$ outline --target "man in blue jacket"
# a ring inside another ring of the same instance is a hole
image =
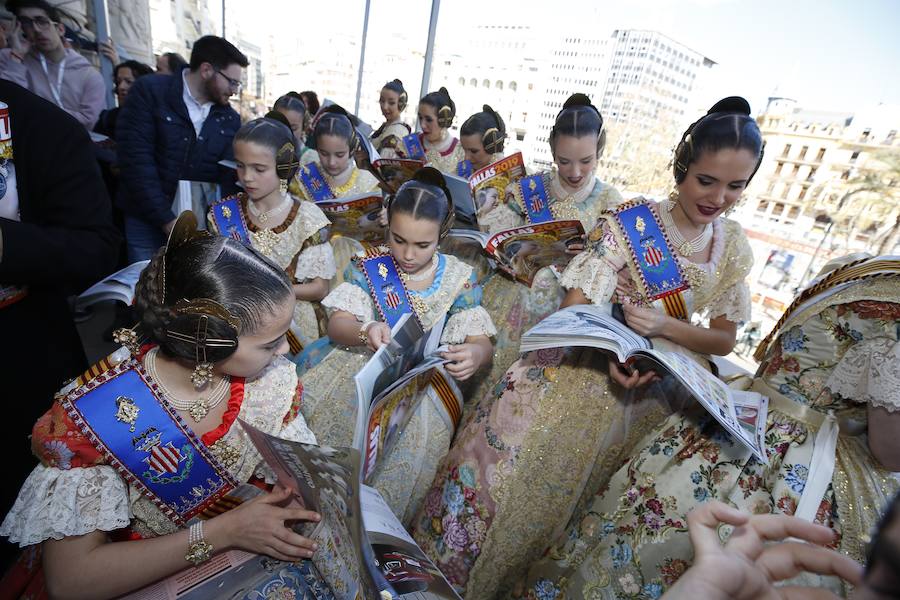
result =
[[[176,74],[147,76],[137,80],[129,92],[128,100],[121,109],[117,126],[118,157],[121,169],[120,185],[117,202],[125,214],[125,231],[129,262],[150,259],[163,244],[176,218],[172,206],[179,180],[202,181],[221,184],[223,194],[236,191],[234,171],[217,164],[224,159],[233,160],[232,140],[240,124],[240,116],[229,106],[229,98],[240,90],[242,69],[248,65],[246,56],[224,38],[205,35],[194,43],[188,67]]]

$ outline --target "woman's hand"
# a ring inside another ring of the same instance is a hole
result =
[[[627,303],[623,303],[623,308],[627,325],[638,334],[647,337],[666,337],[665,332],[667,326],[671,318],[659,311],[640,307]]]
[[[110,60],[113,66],[119,65],[120,58],[112,40],[109,39],[98,44],[99,53]]]
[[[479,345],[470,343],[449,346],[447,351],[440,354],[443,358],[449,361],[445,366],[448,373],[459,381],[464,381],[471,377],[480,366],[483,360],[483,350]]]
[[[711,501],[696,508],[687,516],[688,528],[695,555],[694,564],[662,598],[669,600],[702,598],[712,600],[790,599],[837,598],[832,593],[819,589],[795,586],[775,587],[777,583],[806,572],[839,577],[854,585],[861,583],[862,567],[848,557],[817,545],[832,542],[835,534],[828,528],[786,515],[748,515],[717,501]],[[717,531],[720,521],[736,527],[723,548]],[[782,541],[790,536],[807,543]]]
[[[376,351],[382,346],[388,344],[391,340],[391,329],[385,322],[377,322],[370,325],[369,326],[366,331],[368,337],[366,345],[372,352]]]
[[[7,45],[15,56],[22,58],[31,50],[31,44],[25,36],[22,30],[21,24],[17,21],[12,33],[7,36]]]
[[[613,358],[608,363],[610,376],[617,384],[626,389],[634,389],[656,381],[660,380],[659,375],[652,371],[641,374],[636,370],[631,370],[624,366],[617,364]]]
[[[292,491],[282,488],[277,488],[272,492],[255,498],[233,510],[215,518],[224,520],[229,547],[235,547],[259,554],[264,554],[283,561],[292,562],[311,557],[318,547],[316,543],[290,529],[291,524],[298,521],[307,521],[318,522],[321,518],[319,514],[302,508],[295,508],[284,506],[291,499]]]

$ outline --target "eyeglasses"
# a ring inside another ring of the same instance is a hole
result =
[[[222,77],[226,79],[231,89],[236,92],[242,88],[242,82],[239,80],[231,78],[223,73],[220,69],[215,69],[215,72],[222,76]]]
[[[17,17],[23,29],[25,28],[44,31],[56,23],[47,17],[39,16],[34,18],[26,17]]]

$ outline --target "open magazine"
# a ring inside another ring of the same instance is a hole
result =
[[[318,201],[317,205],[331,222],[329,229],[332,236],[340,235],[361,241],[384,242],[384,228],[379,225],[379,218],[383,203],[382,192],[368,192],[343,198]]]
[[[149,264],[149,260],[144,260],[132,264],[119,271],[108,276],[81,293],[75,300],[75,309],[82,309],[100,302],[109,300],[118,301],[130,306],[133,301],[136,284],[144,268]]]
[[[451,229],[449,236],[456,239],[463,239],[479,244],[487,255],[496,262],[496,267],[516,279],[530,286],[537,272],[544,267],[552,267],[558,270],[563,270],[571,258],[567,251],[571,246],[584,243],[584,228],[579,220],[562,220],[526,225],[501,231],[492,235],[478,230],[460,229]]]
[[[637,334],[612,315],[612,304],[599,305],[580,305],[567,307],[547,317],[523,335],[520,348],[522,352],[568,346],[587,346],[607,351],[615,355],[619,362],[629,367],[644,370],[652,369],[673,375],[724,428],[764,464],[768,464],[763,437],[769,401],[761,394],[733,390],[686,355],[654,348],[651,340]]]
[[[415,401],[424,390],[429,394],[437,394],[436,387],[462,406],[461,395],[454,381],[442,367],[447,361],[439,355],[447,348],[438,346],[444,325],[442,321],[426,333],[417,320],[406,314],[392,327],[391,342],[378,350],[355,377],[357,393],[357,419],[353,445],[363,456],[362,476],[364,481],[374,472],[380,458],[388,453],[417,408]]]
[[[524,160],[521,153],[517,152],[491,164],[486,167],[475,172],[469,179],[469,183],[479,216],[484,216],[505,200],[507,187],[526,175]]]
[[[370,139],[361,132],[357,130],[357,136],[360,142],[360,151],[356,156],[357,166],[362,169],[370,171],[379,181],[386,190],[392,193],[396,192],[402,184],[411,179],[417,170],[425,165],[424,161],[419,160],[392,158],[381,158]]]
[[[310,560],[290,563],[241,551],[226,551],[197,567],[192,567],[125,597],[131,600],[210,600],[222,598],[237,600],[256,600],[268,598],[314,598],[328,600],[383,599],[460,600],[440,572],[409,536],[376,490],[362,485],[359,480],[360,456],[354,449],[324,447],[283,440],[265,433],[241,421],[252,442],[281,485],[296,492],[292,502],[323,515],[320,523],[302,523],[294,529],[317,542],[319,548]],[[235,505],[262,492],[250,484],[236,489]]]

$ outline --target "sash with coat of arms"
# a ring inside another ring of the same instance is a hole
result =
[[[357,265],[364,275],[377,311],[383,319],[392,328],[404,314],[411,313],[418,320],[419,316],[414,306],[415,302],[406,287],[398,266],[390,253],[379,247],[374,247],[367,250],[364,256],[353,258]]]
[[[518,182],[516,188],[516,195],[524,211],[529,224],[536,224],[555,220],[550,207],[550,202],[543,175],[539,174],[521,178]]]
[[[234,239],[247,246],[251,245],[248,229],[243,212],[239,195],[233,195],[224,198],[213,204],[210,208],[215,225],[220,234]]]
[[[467,179],[471,178],[473,173],[473,166],[471,161],[465,159],[457,163],[456,174],[460,177]]]
[[[416,160],[427,161],[425,151],[419,133],[412,133],[402,138],[406,158]]]
[[[334,199],[335,195],[320,170],[316,163],[310,163],[300,166],[297,176],[310,199],[314,202],[326,200]]]

